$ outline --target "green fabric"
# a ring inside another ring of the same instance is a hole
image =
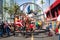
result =
[[[36,25],[38,25],[38,22],[36,22]]]

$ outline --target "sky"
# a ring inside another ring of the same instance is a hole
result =
[[[16,2],[16,4],[17,2],[19,6],[20,5],[24,3],[31,2],[35,0],[32,0],[15,0]],[[43,10],[45,11],[49,6],[49,0],[43,0],[45,2],[43,6]],[[37,3],[42,9],[40,2],[42,0],[36,0],[35,1],[36,5]],[[50,5],[56,1],[54,0],[50,0]]]
[[[27,2],[32,2],[32,0],[14,0],[20,5]]]

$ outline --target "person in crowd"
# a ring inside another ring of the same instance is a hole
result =
[[[42,21],[40,20],[38,20],[39,29],[42,29]]]
[[[26,30],[27,33],[29,31],[29,27],[30,21],[28,17],[29,16],[25,16],[25,20]]]
[[[59,34],[59,40],[60,40],[60,14],[57,18],[57,22],[56,29],[56,34]]]
[[[9,23],[10,32],[13,33],[14,30],[13,23]]]
[[[39,25],[37,20],[35,24],[36,25],[36,29],[39,29]]]
[[[55,30],[56,26],[56,22],[54,21],[52,21],[52,29]]]
[[[54,26],[54,31],[56,27],[56,25],[57,21],[56,23],[55,21]]]
[[[51,36],[55,35],[55,33],[52,26],[52,23],[50,21],[49,25],[49,29],[50,31],[48,35]]]
[[[0,37],[4,36],[3,35],[4,26],[3,28],[3,22],[0,22]]]
[[[31,22],[29,26],[30,31],[34,31],[35,29],[35,23],[33,22]]]
[[[14,37],[15,36],[15,32],[16,28],[15,23],[12,24],[14,30],[13,33]]]
[[[55,31],[57,35],[58,33],[59,35],[58,29],[60,26],[60,14],[57,18],[57,22]]]
[[[5,25],[3,21],[2,20],[2,25],[1,25],[3,28],[3,35],[5,33],[4,29],[4,25]]]
[[[4,27],[5,30],[8,36],[10,36],[10,28],[7,21],[6,20]]]

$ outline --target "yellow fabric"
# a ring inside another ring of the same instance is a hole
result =
[[[19,19],[15,18],[15,22],[17,22],[17,20]]]
[[[40,21],[37,23],[40,25],[42,25],[42,22]]]
[[[52,21],[52,25],[54,25],[54,21]]]
[[[60,35],[60,28],[58,30]]]

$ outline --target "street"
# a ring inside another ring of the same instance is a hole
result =
[[[49,36],[45,35],[45,33],[42,33],[38,35],[32,35],[32,37],[26,38],[19,34],[20,35],[15,37],[13,36],[12,36],[4,38],[0,38],[0,40],[58,40],[58,36],[57,35],[52,37],[47,37]]]

